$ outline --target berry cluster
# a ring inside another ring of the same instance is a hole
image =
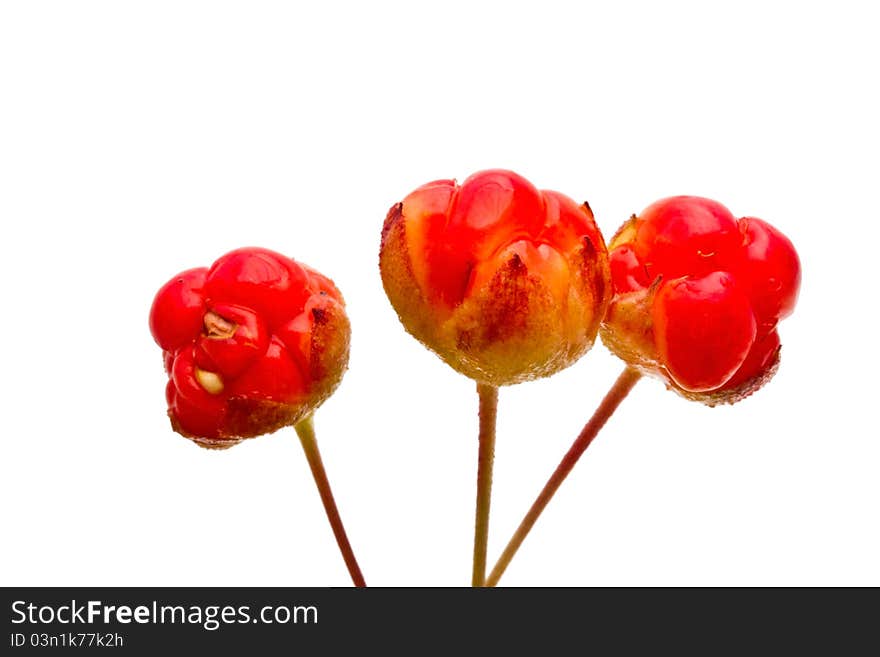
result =
[[[800,284],[800,264],[792,243],[771,225],[754,217],[736,218],[723,205],[705,198],[681,196],[660,200],[623,224],[607,248],[590,209],[557,192],[539,190],[515,172],[497,169],[478,172],[464,181],[440,180],[421,186],[390,208],[383,226],[379,259],[383,287],[404,328],[457,371],[476,381],[479,400],[479,440],[472,585],[495,585],[549,500],[616,408],[644,373],[658,376],[680,395],[708,404],[734,403],[753,393],[773,376],[780,360],[779,321],[793,312]],[[311,413],[336,389],[348,364],[350,329],[341,295],[329,278],[269,249],[243,248],[224,255],[209,268],[188,269],[167,282],[157,293],[150,314],[150,330],[163,352],[168,381],[166,395],[172,428],[204,447],[225,448],[243,440],[293,424],[301,442],[342,555],[356,586],[366,585],[341,522],[316,443]],[[487,577],[486,568],[498,387],[549,376],[571,365],[591,348],[597,335],[627,365],[554,472]]]

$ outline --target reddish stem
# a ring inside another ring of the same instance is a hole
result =
[[[604,425],[641,377],[640,373],[627,366],[619,376],[551,476],[515,532],[486,581],[485,586],[495,586],[542,512],[581,456]]]
[[[496,427],[498,388],[490,385],[478,383],[477,388],[479,399],[479,438],[477,488],[473,562],[472,586],[477,587],[485,586],[490,508]]]
[[[317,444],[312,417],[311,414],[295,426],[316,484],[330,524],[340,550],[353,582],[356,587],[365,587],[366,584],[348,539],[325,471]]]

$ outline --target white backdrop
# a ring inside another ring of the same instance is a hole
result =
[[[631,214],[662,196],[684,193],[716,197],[737,214],[762,216],[790,235],[805,269],[799,307],[782,326],[783,362],[777,377],[757,395],[734,407],[710,409],[681,399],[652,379],[639,384],[559,492],[501,581],[508,585],[880,585],[880,447],[876,420],[877,308],[878,47],[867,2],[595,3],[4,2],[0,7],[0,216],[2,220],[2,455],[0,459],[0,584],[9,585],[346,585],[350,584],[292,429],[212,454],[173,434],[165,414],[162,360],[146,326],[152,295],[171,275],[242,245],[261,245],[287,253],[330,275],[345,294],[354,331],[350,370],[337,393],[315,415],[319,442],[349,535],[370,585],[459,585],[469,584],[476,463],[476,394],[472,385],[405,334],[383,293],[377,266],[380,227],[388,207],[422,182],[492,167],[513,168],[537,184],[589,202],[606,237]],[[501,390],[489,558],[491,565],[533,498],[622,365],[599,344],[582,361],[553,378]]]

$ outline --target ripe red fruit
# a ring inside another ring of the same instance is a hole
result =
[[[286,256],[261,248],[241,248],[222,256],[209,268],[190,269],[174,277],[161,288],[153,301],[149,321],[152,335],[161,349],[170,380],[166,390],[169,416],[174,430],[206,447],[228,447],[242,440],[298,423],[322,403],[339,384],[348,362],[350,329],[342,297],[329,279]]]
[[[800,284],[800,264],[794,247],[782,233],[758,218],[737,219],[720,203],[699,197],[681,196],[660,200],[622,226],[609,245],[614,297],[602,327],[602,338],[611,350],[641,371],[663,377],[672,388],[685,396],[708,404],[733,403],[754,392],[772,376],[778,366],[779,350],[777,323],[793,311]]]
[[[421,186],[391,208],[384,224],[380,254],[380,267],[385,291],[407,330],[456,370],[478,381],[493,386],[515,383],[549,375],[571,364],[591,347],[611,294],[606,246],[588,208],[555,191],[540,191],[519,175],[502,169],[477,172],[459,185],[454,180],[439,180]]]
[[[748,217],[741,219],[741,228],[744,238],[744,256],[738,261],[735,271],[747,289],[755,309],[756,315],[764,325],[770,328],[793,312],[800,284],[800,266],[797,254],[789,239],[772,226],[759,219]]]
[[[728,272],[713,272],[701,278],[686,277],[675,279],[659,287],[655,297],[652,312],[658,354],[674,380],[685,383],[688,390],[696,392],[710,391],[723,385],[741,366],[750,350],[756,334],[755,321],[749,300]]]

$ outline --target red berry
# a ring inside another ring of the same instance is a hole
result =
[[[650,283],[645,265],[640,262],[631,245],[625,244],[613,249],[609,253],[609,263],[615,291],[619,293],[625,293],[646,288]]]
[[[189,270],[173,278],[159,290],[150,313],[150,328],[162,349],[166,370],[171,377],[165,393],[173,429],[204,446],[221,447],[295,423],[314,410],[338,385],[348,361],[349,327],[342,298],[332,281],[313,270],[269,249],[243,248],[224,255],[210,268]]]
[[[256,398],[295,405],[308,397],[308,383],[294,360],[290,355],[285,344],[278,337],[273,337],[266,351],[251,367],[240,376],[229,381],[228,393],[233,397]]]
[[[472,175],[460,185],[451,180],[438,180],[418,188],[390,210],[383,227],[380,267],[386,292],[406,329],[458,371],[485,384],[504,385],[549,375],[571,364],[591,347],[610,295],[606,247],[589,208],[555,191],[540,191],[520,175],[506,170],[487,170]]]
[[[225,377],[237,377],[253,364],[255,360],[265,353],[269,343],[270,335],[265,323],[259,315],[249,309],[234,305],[214,303],[204,316],[202,333],[197,340],[196,361],[200,367],[216,372]]]
[[[309,295],[307,274],[299,264],[282,255],[267,249],[255,248],[244,248],[230,252],[216,261],[208,273],[205,288],[208,303],[219,303],[236,304],[250,308],[263,315],[272,329],[300,311]]]
[[[750,351],[743,363],[737,371],[726,383],[724,387],[733,390],[751,381],[759,378],[773,367],[778,357],[780,342],[777,331],[773,330],[769,334],[757,337]]]
[[[801,272],[798,256],[790,240],[772,226],[757,218],[746,217],[740,221],[745,239],[744,250],[737,269],[738,277],[747,285],[753,307],[761,325],[770,329],[781,319],[791,314],[796,302],[800,284]]]
[[[659,355],[675,382],[686,391],[703,392],[719,388],[740,368],[753,344],[756,333],[756,325],[749,301],[729,273],[715,272],[701,278],[682,278],[663,284],[658,291],[653,306],[655,338]]]
[[[404,202],[405,207],[419,206],[423,197],[430,193],[427,205],[428,211],[418,210],[423,219],[407,223],[412,232],[423,232],[426,236],[423,255],[426,275],[424,289],[432,300],[452,309],[460,304],[464,297],[472,269],[478,263],[490,257],[516,236],[527,237],[536,236],[543,226],[544,210],[540,192],[525,179],[512,172],[497,170],[489,170],[470,176],[460,187],[451,181],[443,181],[415,191],[415,198],[408,197]],[[447,205],[441,208],[444,199]]]
[[[776,323],[793,311],[800,283],[800,262],[792,244],[782,233],[758,218],[735,219],[724,206],[708,199],[680,195],[659,201],[625,223],[612,240],[610,258],[614,296],[602,328],[602,337],[609,348],[636,368],[665,378],[681,395],[711,404],[736,402],[760,388],[775,373],[780,349]]]
[[[660,276],[668,279],[686,275],[700,275],[724,269],[741,244],[742,238],[735,217],[722,205],[712,200],[689,196],[679,196],[661,200],[648,207],[639,217],[641,221],[633,246],[636,254],[645,265],[650,279]]]
[[[172,422],[190,435],[211,439],[220,437],[220,431],[225,415],[225,401],[222,396],[209,392],[199,381],[198,374],[199,370],[194,361],[194,348],[190,345],[178,351],[174,362],[170,381],[174,385],[173,404],[169,403],[169,409],[172,413]]]
[[[583,243],[585,236],[591,236],[595,233],[596,228],[592,212],[587,204],[578,204],[567,196],[552,190],[545,190],[541,192],[544,203],[544,220],[535,242],[551,245],[562,253],[569,253],[578,249]]]
[[[154,298],[149,317],[150,330],[157,344],[164,350],[174,350],[190,340],[200,329],[205,309],[204,286],[208,268],[197,268],[182,272],[162,286]]]

